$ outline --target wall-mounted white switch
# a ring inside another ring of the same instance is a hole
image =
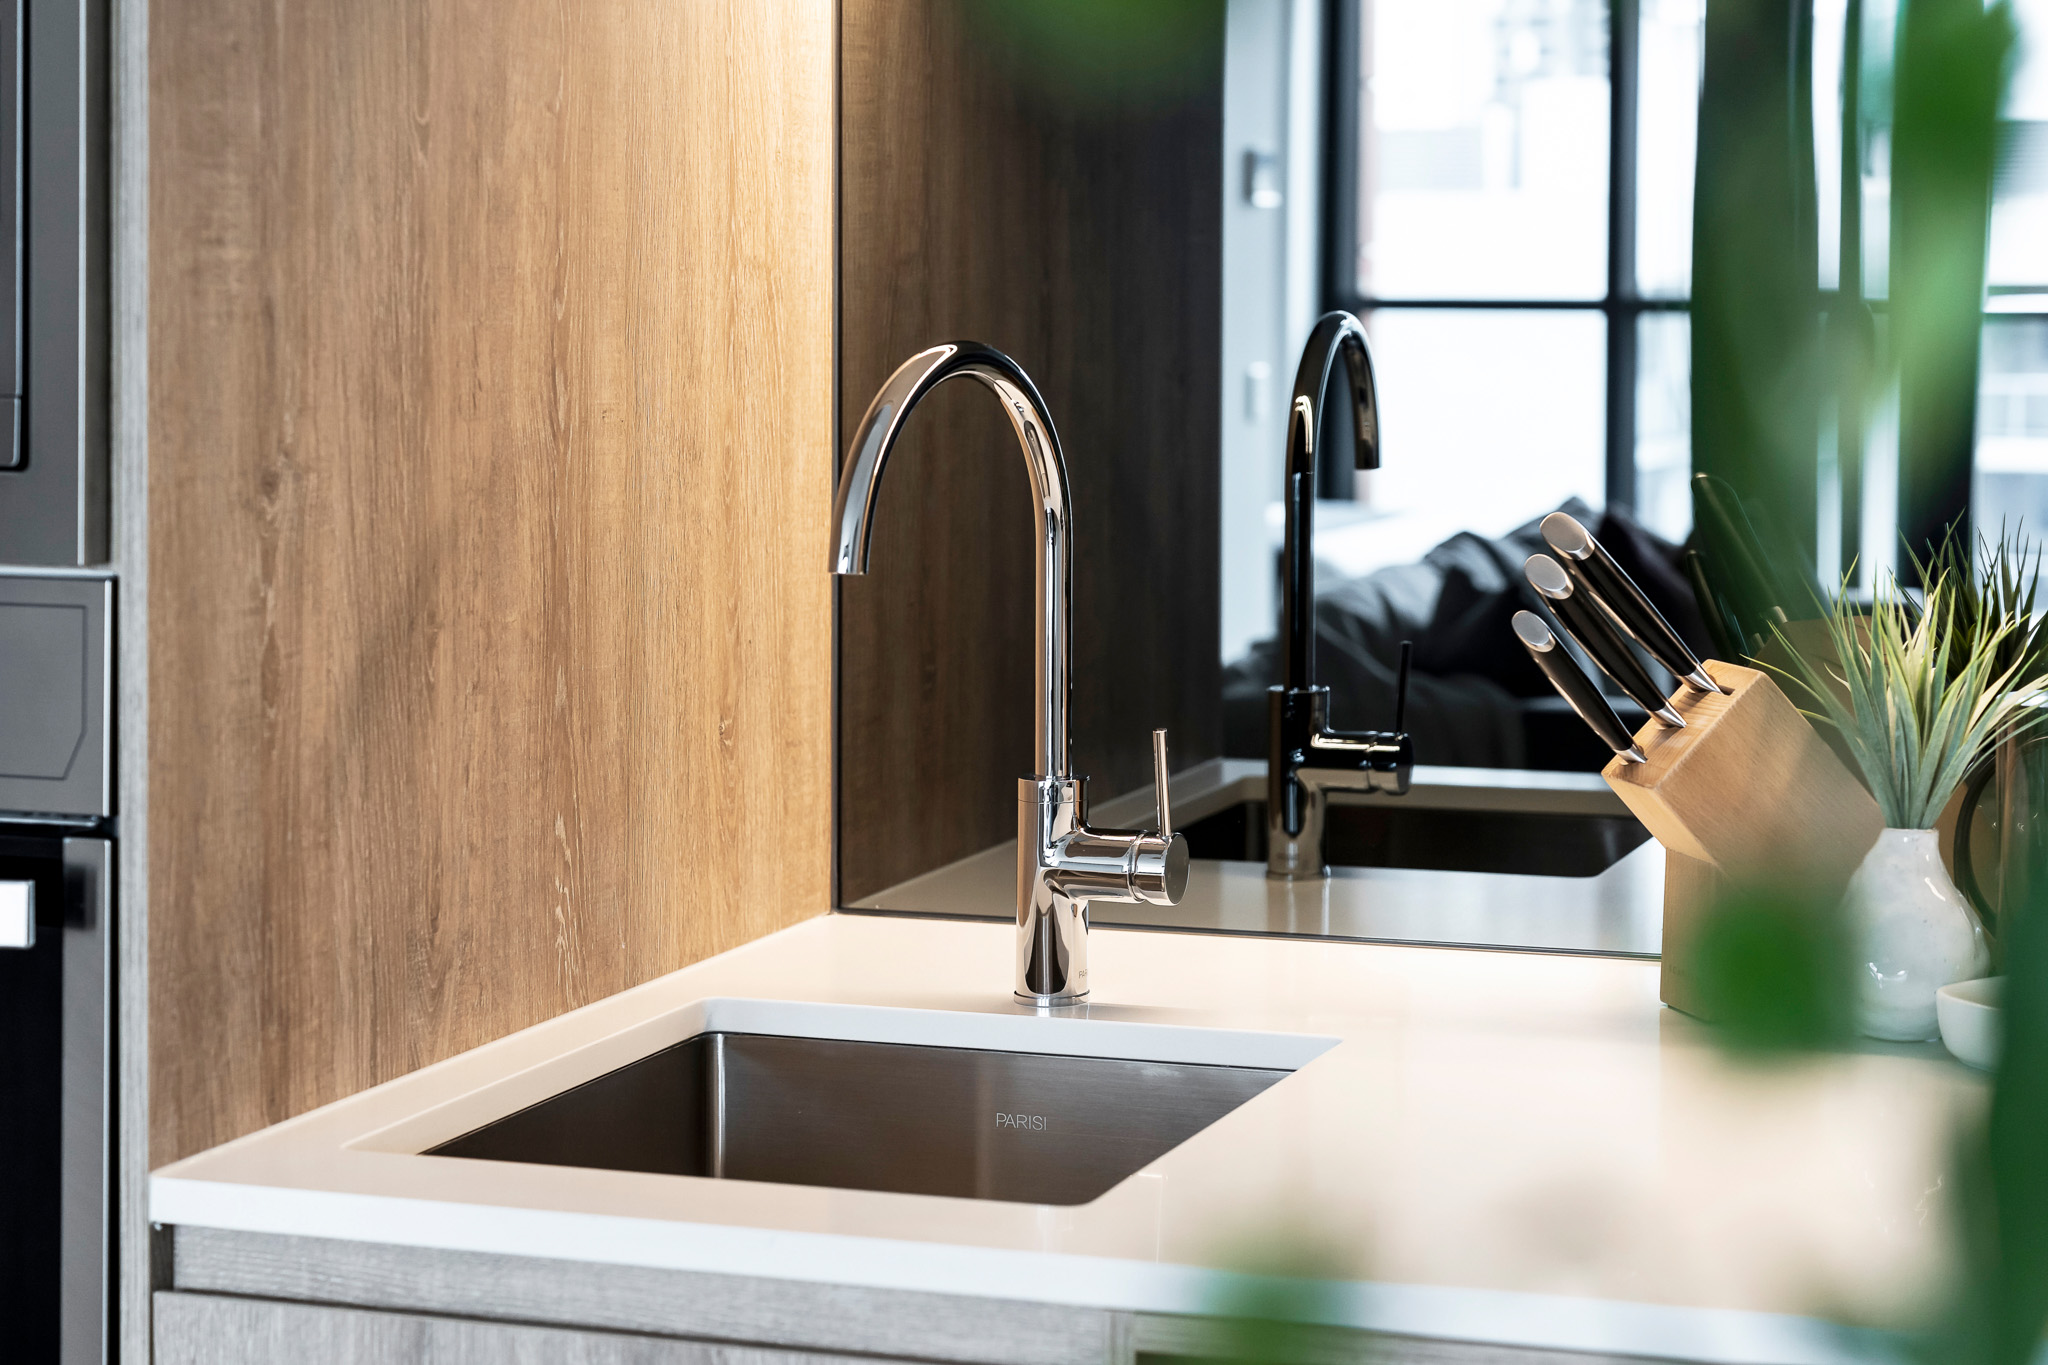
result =
[[[1267,362],[1259,361],[1247,365],[1245,375],[1245,421],[1252,423],[1263,422],[1269,410],[1271,369]]]
[[[35,945],[34,883],[27,881],[0,881],[0,949],[27,949]]]
[[[1244,198],[1246,203],[1256,209],[1269,210],[1281,208],[1283,200],[1281,159],[1277,153],[1249,148],[1244,155]]]

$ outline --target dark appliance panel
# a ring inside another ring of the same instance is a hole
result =
[[[108,235],[106,159],[107,60],[105,0],[0,0],[0,566],[81,567],[105,563],[109,553],[107,417]]]
[[[44,577],[0,575],[0,700],[0,818],[60,817],[68,820],[104,817],[112,813],[110,710],[112,694],[113,580],[95,577]]]

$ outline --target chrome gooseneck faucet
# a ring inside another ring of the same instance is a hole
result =
[[[1393,730],[1344,733],[1328,728],[1329,689],[1313,684],[1315,599],[1313,561],[1313,517],[1316,489],[1316,448],[1326,388],[1339,355],[1346,364],[1355,438],[1355,468],[1365,471],[1379,466],[1378,417],[1374,370],[1366,333],[1357,318],[1344,310],[1324,314],[1312,331],[1299,364],[1289,409],[1284,492],[1286,519],[1282,574],[1282,684],[1269,688],[1268,877],[1286,879],[1327,877],[1323,835],[1329,789],[1371,790],[1398,796],[1407,792],[1413,765],[1412,745],[1402,726],[1410,651],[1404,643]]]
[[[1175,904],[1181,898],[1188,876],[1187,840],[1170,829],[1163,730],[1154,731],[1157,832],[1095,831],[1086,825],[1085,779],[1072,774],[1069,714],[1072,668],[1069,630],[1072,591],[1070,496],[1063,455],[1043,400],[1027,375],[1009,356],[979,343],[958,342],[931,347],[902,364],[878,392],[853,435],[837,487],[832,572],[847,576],[868,569],[874,500],[889,453],[914,406],[938,384],[961,374],[980,381],[1000,402],[1022,449],[1030,480],[1037,536],[1035,596],[1039,626],[1034,648],[1038,713],[1035,735],[1037,773],[1019,780],[1016,996],[1040,1006],[1075,1004],[1088,994],[1088,902]]]

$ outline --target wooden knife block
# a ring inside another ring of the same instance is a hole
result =
[[[1647,761],[1634,765],[1617,757],[1602,770],[1606,781],[1667,851],[1661,998],[1676,1009],[1700,1013],[1688,968],[1690,943],[1704,913],[1728,883],[1793,881],[1822,896],[1838,896],[1885,823],[1874,800],[1776,684],[1762,672],[1708,659],[1703,667],[1729,693],[1707,696],[1682,686],[1670,701],[1687,725],[1673,730],[1652,719],[1634,736]]]

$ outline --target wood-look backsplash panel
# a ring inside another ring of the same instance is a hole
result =
[[[1056,78],[1039,83],[1006,46],[1000,6],[973,0],[841,0],[840,405],[843,438],[896,364],[935,342],[973,338],[1012,354],[1042,388],[1069,462],[1075,524],[1074,758],[1097,800],[1149,781],[1151,728],[1168,726],[1177,768],[1221,752],[1219,482],[1223,4],[1199,3],[1156,13],[1185,66],[1173,91],[1113,72],[1080,91]],[[840,601],[840,901],[850,901],[1015,835],[1017,779],[1032,771],[1032,516],[1023,460],[997,406],[976,385],[955,384],[927,399],[896,448],[878,503],[871,575],[844,580]]]
[[[296,4],[191,0],[154,8],[151,34],[150,631],[152,1161],[158,1165],[588,1002],[824,909],[830,901],[830,586],[823,564],[832,483],[833,6],[826,0]]]

